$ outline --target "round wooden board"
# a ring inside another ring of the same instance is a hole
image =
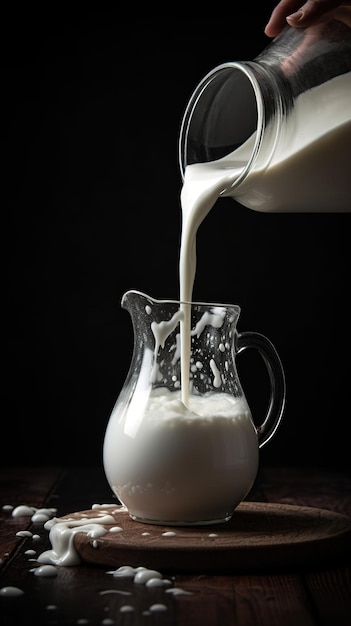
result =
[[[250,572],[260,570],[304,566],[318,566],[350,558],[351,550],[351,518],[331,511],[308,507],[282,504],[251,502],[243,502],[236,508],[230,521],[223,524],[196,526],[161,526],[133,521],[123,507],[116,506],[77,512],[59,519],[95,518],[103,513],[114,516],[115,525],[104,525],[107,530],[115,526],[122,528],[121,532],[107,532],[101,538],[93,539],[85,532],[79,532],[74,535],[74,545],[83,563],[114,568],[124,565],[143,566],[163,571],[182,572],[222,573],[239,571]]]

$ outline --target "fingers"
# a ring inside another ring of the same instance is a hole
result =
[[[301,6],[301,0],[281,0],[277,5],[272,12],[269,20],[265,28],[265,34],[270,37],[276,37],[286,25],[286,18],[289,14],[298,10]]]
[[[349,27],[351,28],[351,0],[350,1],[349,6],[340,6],[337,10],[333,11],[333,18],[340,21],[344,23]],[[346,4],[345,2],[344,5]]]
[[[340,11],[340,5],[346,6],[346,8],[341,9],[348,14],[350,10],[347,5],[351,6],[351,0],[308,0],[304,3],[301,3],[301,0],[281,0],[275,8],[272,13],[264,31],[267,36],[274,37],[278,35],[287,23],[291,26],[297,28],[306,27],[324,20],[326,15],[331,11],[335,12]]]
[[[333,17],[338,8],[342,3],[341,1],[333,0],[307,0],[307,2],[301,6],[301,8],[296,12],[287,16],[286,18],[289,25],[298,28],[306,27],[320,22],[324,20],[326,16],[333,12]]]

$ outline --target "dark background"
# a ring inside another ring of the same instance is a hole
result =
[[[262,30],[276,2],[263,2],[258,8],[222,7],[222,15],[189,19],[181,10],[167,18],[121,17],[118,10],[47,11],[13,9],[3,21],[4,36],[3,129],[3,196],[5,203],[2,213],[3,290],[3,351],[1,465],[101,465],[104,433],[111,410],[128,372],[133,342],[130,316],[119,307],[123,292],[134,287],[157,298],[178,298],[178,260],[181,218],[179,197],[181,184],[177,150],[180,121],[191,93],[203,76],[216,65],[231,60],[251,60],[269,43]],[[287,405],[284,419],[274,439],[261,450],[262,465],[315,465],[336,468],[350,466],[350,368],[349,295],[351,214],[258,214],[227,198],[219,200],[198,231],[198,265],[193,299],[239,303],[242,309],[238,329],[262,332],[273,341],[281,357],[287,377]],[[242,355],[240,370],[243,387],[257,419],[264,413],[264,375],[253,355]]]

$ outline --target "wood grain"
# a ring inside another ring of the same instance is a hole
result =
[[[12,511],[4,508],[7,505],[14,507],[24,504],[31,507],[38,508],[44,506],[45,501],[50,491],[62,472],[60,468],[49,467],[44,469],[37,467],[29,468],[19,467],[1,468],[0,475],[0,490],[1,496],[0,519],[0,544],[1,548],[0,557],[0,562],[5,561],[19,544],[22,539],[15,534],[19,531],[28,529],[31,524],[31,517],[12,517]]]
[[[109,532],[93,542],[85,532],[75,534],[74,540],[76,549],[83,562],[117,568],[126,564],[136,566],[142,563],[149,567],[177,572],[194,571],[216,573],[258,571],[269,568],[298,567],[308,562],[310,566],[334,562],[351,554],[351,520],[346,516],[330,511],[303,506],[254,502],[243,502],[236,509],[231,520],[224,524],[201,526],[162,526],[132,521],[124,509],[111,509],[110,514],[122,531],[117,533]],[[96,518],[98,512],[94,509],[69,514],[68,518]],[[175,532],[175,536],[164,536],[167,531]]]
[[[90,624],[102,624],[108,617],[113,623],[131,626],[147,623],[165,626],[197,626],[201,624],[214,626],[348,626],[351,622],[351,581],[350,558],[346,555],[346,563],[327,561],[319,565],[310,561],[308,550],[302,555],[298,566],[291,566],[288,561],[281,568],[273,567],[257,571],[231,572],[169,571],[167,575],[173,586],[185,590],[184,595],[173,596],[162,588],[149,589],[134,582],[109,575],[106,567],[84,562],[74,567],[57,567],[57,577],[44,579],[33,576],[32,568],[38,566],[27,558],[26,549],[35,547],[37,553],[50,548],[49,535],[36,525],[32,525],[32,530],[42,535],[40,541],[34,545],[31,539],[14,538],[19,544],[0,569],[0,588],[7,585],[19,586],[24,592],[23,597],[10,599],[0,598],[0,621],[5,626],[31,623],[47,625],[68,626],[84,621]],[[58,507],[58,516],[65,516],[68,511],[89,511],[94,503],[114,501],[102,469],[82,467],[67,469],[57,479],[57,474],[49,468],[14,468],[1,473],[1,504],[26,504],[38,506]],[[256,482],[247,501],[319,508],[325,511],[345,513],[350,512],[350,493],[351,481],[349,473],[317,468],[261,468]],[[13,521],[22,528],[30,523],[28,518],[14,518],[4,513],[0,529],[0,538],[15,532]],[[167,609],[163,612],[145,616],[144,612],[155,602],[165,603]],[[121,607],[126,603],[133,606],[133,613],[121,614]],[[164,573],[168,565],[168,551],[160,571]]]

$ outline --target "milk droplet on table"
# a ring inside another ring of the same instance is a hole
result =
[[[46,577],[56,577],[57,575],[57,568],[53,565],[42,565],[42,566],[35,568],[34,568],[30,571],[33,572],[35,576]]]
[[[0,589],[0,597],[18,597],[24,594],[23,590],[15,586],[6,586],[1,588]]]

